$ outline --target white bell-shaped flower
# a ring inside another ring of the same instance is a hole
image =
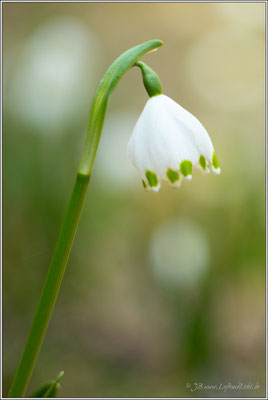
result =
[[[158,191],[160,187],[160,183],[162,179],[167,181],[174,186],[179,186],[183,178],[192,179],[192,167],[197,166],[201,168],[206,172],[212,171],[218,175],[220,172],[219,163],[210,138],[206,130],[196,117],[182,107],[166,95],[161,94],[152,97],[148,100],[142,113],[137,122],[128,144],[128,156],[133,165],[136,167],[141,177],[144,187],[150,190]]]

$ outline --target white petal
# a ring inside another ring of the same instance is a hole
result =
[[[221,169],[219,168],[215,168],[212,164],[211,168],[213,173],[217,175],[219,175],[221,173]]]
[[[181,162],[185,160],[190,160],[195,165],[198,161],[200,155],[191,138],[191,133],[184,124],[174,118],[166,104],[164,95],[160,95],[149,99],[134,129],[133,134],[129,142],[128,149],[128,155],[133,164],[137,167],[141,174],[148,169],[156,173],[161,179],[165,174],[167,169],[170,168],[174,170],[178,169]]]
[[[199,120],[192,114],[167,96],[163,95],[161,101],[164,107],[168,108],[170,113],[180,126],[185,126],[185,134],[189,135],[192,142],[193,146],[197,148],[200,154],[203,154],[208,161],[212,162],[212,157],[214,150],[214,148],[210,138],[206,130]]]
[[[151,190],[154,192],[158,192],[161,186],[159,183],[156,187],[152,187]]]
[[[193,165],[199,165],[199,160],[201,155],[205,157],[211,165],[214,151],[214,147],[206,130],[196,117],[165,95],[159,95],[153,97],[148,100],[137,122],[128,144],[128,155],[130,160],[138,170],[142,178],[148,183],[146,176],[148,170],[152,173],[156,174],[159,184],[150,189],[154,191],[158,191],[160,187],[160,183],[161,179],[168,180],[167,171],[171,169],[179,174],[180,169],[180,164],[184,161],[190,161]],[[180,180],[172,183],[173,186],[179,186],[182,180],[182,175]],[[214,173],[219,173],[221,169],[215,169],[212,165],[211,167]],[[189,172],[185,179],[191,180],[192,176]]]

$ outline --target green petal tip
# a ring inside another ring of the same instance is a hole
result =
[[[183,160],[185,161],[181,162],[180,166],[180,170],[181,172],[185,177],[190,176],[191,176],[192,170],[192,162],[188,160]]]
[[[167,177],[172,184],[179,180],[179,174],[175,171],[169,168],[166,173]]]
[[[158,183],[158,179],[156,174],[153,172],[149,170],[147,170],[145,174],[146,177],[150,186],[153,187],[157,187]]]
[[[212,158],[212,164],[215,169],[219,169],[220,168],[219,161],[217,157],[215,152],[214,151]]]
[[[205,157],[202,155],[200,155],[199,162],[200,165],[203,170],[206,170],[206,165],[207,165]]]

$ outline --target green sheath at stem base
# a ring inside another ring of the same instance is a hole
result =
[[[26,390],[46,332],[60,288],[72,246],[85,199],[87,188],[95,157],[101,133],[106,110],[110,94],[127,70],[131,68],[139,59],[143,55],[161,46],[162,42],[159,40],[151,40],[128,50],[115,60],[102,79],[95,95],[91,109],[89,126],[75,185],[71,197],[62,225],[56,246],[42,291],[40,299],[28,338],[9,393],[8,397],[23,397]]]

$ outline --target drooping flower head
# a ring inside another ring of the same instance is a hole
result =
[[[137,168],[145,188],[155,191],[159,190],[162,179],[167,181],[174,186],[179,186],[184,178],[188,180],[192,178],[192,167],[197,166],[206,172],[212,171],[216,174],[220,173],[219,163],[210,138],[206,130],[196,117],[167,96],[160,93],[151,97],[147,102],[144,109],[137,122],[132,135],[128,144],[128,156],[133,165]]]

